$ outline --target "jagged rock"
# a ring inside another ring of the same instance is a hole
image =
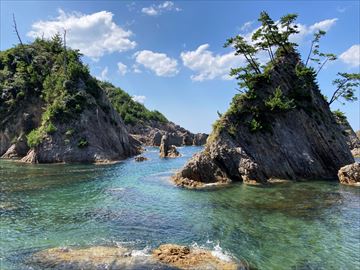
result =
[[[137,156],[136,158],[135,156],[135,161],[140,162],[142,162],[147,160],[149,159],[143,156]]]
[[[39,163],[38,160],[38,156],[35,150],[36,149],[33,149],[29,150],[29,151],[26,156],[21,159],[22,162],[26,163],[30,163],[34,164]]]
[[[355,157],[360,157],[360,148],[353,148],[351,151],[352,155]]]
[[[354,157],[360,157],[360,140],[358,134],[354,132],[346,117],[344,116],[340,116],[336,114],[334,114],[334,115],[336,121],[340,126],[342,130],[342,135],[344,135],[347,143]]]
[[[1,158],[12,159],[17,159],[22,157],[26,155],[29,150],[29,148],[27,144],[26,138],[24,134],[21,134],[14,144],[12,144],[9,148],[1,157]]]
[[[153,257],[163,263],[176,267],[180,269],[202,269],[225,270],[246,269],[246,266],[239,265],[232,261],[224,261],[212,255],[211,251],[206,250],[198,248],[190,248],[186,246],[182,246],[173,244],[163,244],[153,251]]]
[[[194,145],[198,146],[205,145],[206,143],[206,141],[208,137],[208,135],[204,133],[198,133],[194,135],[193,144]]]
[[[234,97],[230,110],[221,117],[208,139],[204,150],[192,158],[181,171],[174,176],[175,183],[184,183],[183,179],[196,181],[204,183],[215,183],[221,181],[240,181],[251,184],[264,184],[272,178],[295,180],[337,180],[337,171],[343,166],[355,162],[343,135],[318,87],[315,82],[303,77],[300,72],[302,65],[298,54],[294,52],[278,58],[272,68],[268,70],[266,75],[261,76],[253,83],[254,95],[249,97],[240,94]],[[281,89],[283,97],[293,98],[294,107],[290,107],[286,110],[270,110],[265,101],[270,99],[277,88]]]
[[[348,185],[356,186],[360,186],[360,163],[354,163],[343,167],[339,170],[338,175],[340,183]]]
[[[170,140],[168,135],[166,134],[162,136],[160,147],[160,157],[163,158],[168,157],[172,158],[180,156],[180,153],[179,153],[174,145],[170,145]]]

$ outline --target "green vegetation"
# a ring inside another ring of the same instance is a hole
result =
[[[273,96],[269,97],[265,102],[265,106],[269,108],[272,111],[285,111],[291,109],[295,107],[294,100],[290,100],[284,96],[280,88],[281,87],[277,87],[274,92]]]
[[[317,117],[317,121],[320,125],[322,119],[315,114],[318,109],[314,102],[313,92],[321,94],[316,79],[317,74],[321,71],[327,62],[336,60],[335,54],[320,52],[319,40],[327,33],[321,30],[315,33],[305,64],[301,62],[301,57],[297,51],[297,44],[288,40],[292,35],[299,32],[296,22],[297,14],[288,14],[275,21],[264,11],[260,13],[258,21],[262,24],[252,35],[250,41],[248,37],[238,35],[227,40],[223,47],[230,47],[234,49],[234,54],[243,56],[247,62],[245,66],[231,69],[230,75],[237,79],[240,94],[235,95],[227,112],[221,115],[220,119],[214,124],[215,134],[219,134],[222,130],[226,130],[228,134],[233,135],[235,126],[244,125],[248,127],[251,132],[261,131],[266,132],[272,132],[272,124],[276,118],[287,111],[297,108],[303,110],[311,116]],[[336,89],[328,104],[341,98],[350,101],[356,100],[355,90],[360,84],[360,74],[339,73],[340,78],[333,81]],[[260,52],[265,52],[269,57],[269,62],[263,66],[257,58]],[[326,101],[324,95],[320,95]]]
[[[0,52],[0,127],[4,127],[9,117],[21,106],[42,100],[39,106],[42,107],[41,125],[27,135],[29,145],[33,147],[38,145],[47,135],[56,132],[56,125],[68,123],[77,118],[85,109],[93,110],[98,106],[106,113],[112,111],[101,97],[104,90],[110,100],[123,119],[126,124],[134,124],[153,120],[165,123],[169,121],[158,111],[150,111],[143,105],[133,100],[127,93],[107,82],[101,82],[91,76],[88,67],[82,63],[79,51],[65,47],[61,37],[58,33],[51,40],[37,39],[32,44],[20,44],[8,50]],[[69,139],[74,133],[74,129],[69,129],[65,135]],[[79,148],[87,145],[84,141],[79,140]],[[115,119],[109,118],[110,123],[116,125]]]
[[[87,138],[82,138],[78,141],[77,146],[80,148],[84,148],[88,146],[89,144],[87,140],[85,139]]]
[[[339,110],[332,111],[332,112],[336,118],[337,118],[339,122],[345,124],[347,120],[347,119],[344,113],[338,109]]]
[[[164,123],[168,122],[165,116],[156,110],[152,111],[149,110],[142,104],[133,100],[132,97],[120,88],[116,87],[108,82],[99,82],[99,84],[106,93],[110,101],[116,110],[124,120],[125,124],[131,124],[133,125],[140,122],[145,122],[153,120],[154,121],[158,121]]]

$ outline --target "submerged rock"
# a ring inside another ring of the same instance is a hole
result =
[[[143,156],[137,156],[136,158],[135,156],[135,161],[138,162],[142,162],[147,160],[149,159]]]
[[[81,248],[54,248],[41,251],[33,255],[29,261],[29,264],[39,266],[43,269],[119,269],[154,269],[158,264],[154,259],[149,256],[132,256],[131,251],[125,248],[118,247],[95,246],[97,247]]]
[[[212,133],[208,139],[205,148],[201,153],[194,155],[181,171],[174,176],[175,183],[194,183],[189,180],[205,183],[240,181],[251,184],[266,184],[270,178],[297,180],[336,180],[338,170],[343,166],[354,162],[345,138],[317,85],[315,76],[305,68],[296,52],[289,52],[285,55],[279,55],[271,67],[265,72],[254,79],[252,90],[245,94],[239,94],[235,96],[228,112],[224,113],[215,125]],[[304,77],[303,72],[308,72],[310,76]]]
[[[340,183],[348,185],[356,186],[360,186],[360,163],[354,163],[343,167],[339,170],[338,175]]]
[[[161,245],[161,246],[153,251],[151,256],[147,254],[132,251],[122,247],[116,247],[98,246],[83,248],[73,248],[65,247],[48,249],[36,253],[28,259],[28,264],[35,266],[41,267],[41,269],[132,269],[136,270],[143,269],[193,269],[222,270],[247,269],[245,266],[239,265],[232,261],[225,261],[213,255],[211,251],[170,244]]]
[[[224,261],[213,255],[210,251],[197,248],[190,248],[186,246],[182,246],[173,244],[164,244],[158,248],[153,251],[153,257],[163,263],[176,267],[180,269],[212,269],[225,270],[246,269],[242,267],[231,261]]]
[[[170,144],[169,136],[166,134],[162,136],[160,147],[160,157],[163,158],[172,158],[179,157],[180,155],[175,146]]]

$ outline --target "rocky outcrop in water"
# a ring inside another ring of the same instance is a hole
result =
[[[163,158],[172,158],[179,157],[180,155],[180,153],[179,153],[174,145],[170,144],[171,142],[171,141],[168,135],[166,134],[164,135],[163,135],[161,139],[160,150],[160,157]]]
[[[164,244],[158,248],[153,251],[153,257],[161,262],[174,267],[181,269],[200,269],[227,270],[246,269],[246,267],[238,265],[231,261],[223,261],[216,257],[209,251],[197,248],[190,248],[186,246],[183,246],[171,244]]]
[[[142,253],[138,254],[124,247],[119,247],[97,246],[85,248],[54,248],[41,251],[34,254],[28,261],[28,265],[39,267],[42,269],[130,269],[134,270],[143,269],[168,269],[166,270],[175,269],[207,269],[217,270],[248,269],[247,267],[236,263],[232,261],[224,261],[212,255],[210,251],[199,249],[192,249],[182,246],[169,244],[163,245],[153,251],[152,256]]]
[[[147,160],[149,159],[143,156],[137,156],[136,158],[135,156],[135,161],[138,162],[142,162]]]
[[[113,107],[99,82],[91,76],[86,66],[81,62],[79,53],[69,48],[66,50],[68,66],[65,70],[63,59],[64,49],[58,35],[52,41],[38,40],[31,44],[12,48],[0,53],[0,75],[2,79],[0,83],[0,157],[5,158],[14,158],[33,163],[76,162],[109,162],[123,159],[139,153],[140,143],[130,136],[122,119],[118,113]]]
[[[263,73],[253,78],[251,90],[244,94],[235,95],[229,110],[219,119],[202,152],[194,156],[174,178],[176,183],[186,186],[186,182],[214,183],[218,182],[241,181],[250,184],[264,184],[273,178],[295,180],[312,180],[316,179],[329,180],[337,180],[337,172],[342,166],[353,163],[354,160],[344,137],[316,83],[314,73],[303,65],[298,54],[293,52],[277,56],[272,66]]]
[[[360,164],[358,163],[354,163],[343,167],[339,170],[338,175],[340,183],[348,185],[356,186],[360,186]]]

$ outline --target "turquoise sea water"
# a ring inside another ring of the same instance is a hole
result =
[[[341,185],[335,182],[315,182],[284,184],[269,188],[250,187],[238,183],[228,187],[197,191],[177,188],[169,181],[169,177],[187,161],[201,147],[185,147],[179,149],[183,158],[159,160],[157,148],[149,148],[145,155],[151,160],[139,163],[131,159],[114,165],[27,165],[1,160],[0,165],[0,243],[1,269],[32,269],[26,263],[28,257],[34,252],[51,247],[68,246],[121,245],[134,249],[147,251],[163,243],[171,243],[202,246],[247,262],[260,269],[360,269],[360,189]]]

